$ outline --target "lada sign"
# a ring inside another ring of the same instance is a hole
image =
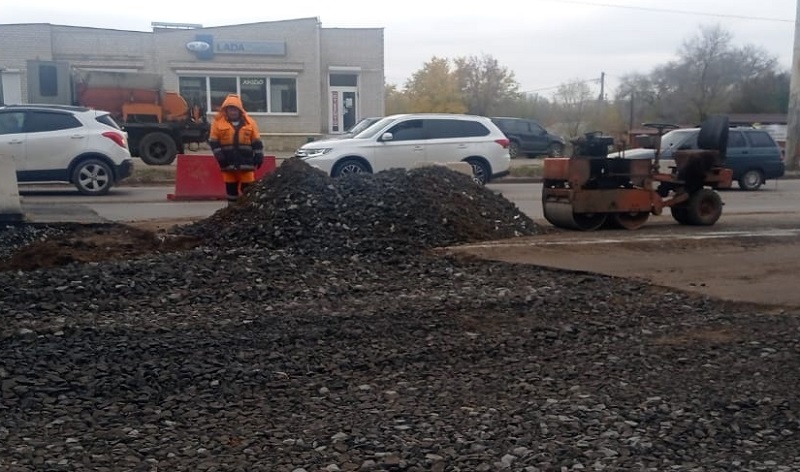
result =
[[[195,54],[198,59],[205,60],[212,60],[215,54],[244,55],[286,56],[286,45],[285,41],[233,41],[229,40],[219,41],[215,41],[213,35],[197,35],[195,40],[186,43],[186,49]]]

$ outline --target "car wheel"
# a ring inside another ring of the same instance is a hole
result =
[[[548,153],[549,157],[563,157],[564,151],[564,146],[558,143],[553,143],[549,148]]]
[[[758,170],[752,169],[746,172],[740,177],[738,181],[739,187],[743,190],[749,191],[753,191],[757,190],[761,187],[764,182],[764,178],[762,173]]]
[[[177,151],[176,145],[174,141],[168,134],[160,132],[146,134],[139,142],[138,149],[142,161],[150,165],[168,165],[172,163],[176,157]]]
[[[84,159],[73,169],[72,181],[80,193],[85,195],[96,196],[107,194],[115,182],[111,168],[104,162],[98,159]]]
[[[687,204],[686,208],[687,214],[686,213],[687,220],[691,225],[700,226],[710,226],[716,223],[720,217],[722,212],[722,202],[718,193],[709,189],[701,189],[692,194]]]
[[[332,173],[332,177],[338,177],[349,174],[371,173],[370,169],[366,165],[360,161],[355,159],[346,159],[337,164],[334,169]]]
[[[469,158],[464,161],[471,165],[473,173],[473,180],[480,185],[484,185],[490,181],[491,175],[491,171],[488,165],[481,160],[476,158]]]
[[[520,157],[521,156],[521,152],[519,144],[515,142],[511,142],[509,145],[509,154],[511,159],[515,159]]]

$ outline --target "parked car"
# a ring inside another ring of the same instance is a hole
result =
[[[350,128],[343,133],[339,134],[334,134],[326,135],[323,139],[347,139],[351,138],[362,131],[381,119],[380,117],[368,117],[360,120],[356,123]]]
[[[552,157],[563,157],[566,142],[564,138],[548,132],[544,127],[534,120],[506,117],[492,117],[491,119],[510,140],[509,150],[511,158],[524,157],[533,157],[545,155]]]
[[[733,178],[737,181],[740,188],[744,190],[757,190],[768,180],[780,178],[785,174],[784,156],[779,146],[767,131],[753,128],[730,128],[726,155],[725,166],[733,171]],[[700,128],[688,128],[670,131],[662,136],[660,148],[660,159],[668,162],[672,160],[672,155],[677,150],[698,149],[697,140]],[[612,154],[608,157],[645,158],[653,159],[655,153],[653,149],[638,148]]]
[[[59,181],[72,183],[83,195],[102,195],[108,193],[112,186],[132,173],[133,165],[127,144],[127,137],[107,112],[80,107],[52,105],[13,105],[0,108],[0,155],[11,157],[15,163],[18,182],[48,182]]]
[[[467,162],[472,166],[474,178],[478,181],[484,183],[507,174],[510,167],[509,140],[487,117],[453,114],[402,114],[385,117],[352,138],[311,142],[304,145],[296,151],[295,156],[335,177],[350,173],[373,173],[392,168],[410,169],[423,162],[447,163],[452,162]]]

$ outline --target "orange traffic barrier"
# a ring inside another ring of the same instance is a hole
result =
[[[178,154],[176,164],[175,192],[167,195],[168,200],[222,200],[226,199],[225,187],[221,172],[217,162],[213,155],[192,155]],[[258,180],[276,169],[276,156],[265,156],[263,164],[256,172],[256,179]]]

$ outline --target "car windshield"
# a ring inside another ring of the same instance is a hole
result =
[[[675,148],[685,141],[687,137],[697,132],[697,129],[684,129],[682,130],[674,130],[667,133],[662,136],[660,149],[662,152],[666,150],[671,148]]]
[[[383,118],[377,121],[359,133],[353,136],[354,139],[365,139],[370,138],[374,136],[388,125],[396,120],[396,118],[386,117],[388,118]]]
[[[356,135],[366,129],[380,119],[378,118],[365,118],[358,122],[351,128],[346,131],[349,135]]]

